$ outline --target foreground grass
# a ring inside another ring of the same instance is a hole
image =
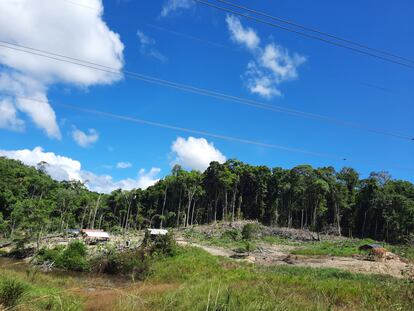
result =
[[[414,305],[414,285],[401,280],[397,280],[389,277],[360,275],[333,269],[318,269],[283,266],[268,268],[239,263],[224,258],[214,257],[197,248],[185,247],[177,256],[160,260],[155,263],[150,277],[148,281],[153,287],[163,283],[166,290],[156,295],[146,295],[144,298],[150,310],[411,310]],[[170,288],[164,284],[171,284]]]
[[[8,310],[28,310],[32,311],[43,310],[58,310],[73,311],[82,310],[82,299],[66,292],[67,281],[63,278],[59,279],[40,273],[36,273],[29,271],[25,273],[11,270],[0,269],[0,310],[3,310],[2,307]],[[15,288],[21,288],[21,293],[16,295]],[[13,303],[9,304],[11,300]],[[13,288],[7,288],[13,286]]]
[[[211,255],[201,249],[192,247],[181,247],[174,257],[158,257],[152,262],[149,274],[145,281],[135,283],[130,281],[122,285],[98,289],[93,292],[86,291],[87,287],[93,287],[92,283],[79,283],[73,278],[39,273],[35,275],[19,271],[0,270],[0,279],[16,279],[28,287],[15,310],[109,310],[122,311],[145,310],[178,310],[182,311],[203,310],[215,311],[224,310],[246,311],[255,310],[407,310],[413,310],[414,302],[414,284],[404,280],[399,280],[384,276],[355,274],[335,269],[317,269],[287,266],[262,267]],[[84,291],[91,293],[86,297]]]

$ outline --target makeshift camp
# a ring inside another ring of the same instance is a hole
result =
[[[368,251],[379,248],[383,248],[381,245],[377,244],[366,244],[361,246],[360,245],[359,250],[361,250]]]
[[[103,241],[108,241],[110,237],[108,233],[102,230],[98,229],[83,229],[80,231],[83,238],[89,243],[91,243]]]
[[[148,229],[148,230],[151,236],[152,235],[156,236],[159,235],[166,235],[168,232],[168,230],[164,229]]]
[[[367,251],[369,252],[368,259],[377,261],[381,261],[386,259],[387,251],[384,247],[378,244],[366,244],[359,247],[359,250],[363,251]]]
[[[79,236],[80,232],[80,230],[78,229],[66,229],[65,232],[65,234],[72,237],[76,237]]]

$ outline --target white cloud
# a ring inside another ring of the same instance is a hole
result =
[[[232,15],[227,15],[226,20],[229,32],[232,40],[237,43],[245,45],[249,49],[256,49],[260,43],[260,39],[255,31],[251,28],[247,28],[243,27],[243,26],[238,18]]]
[[[120,169],[124,169],[132,167],[132,164],[129,162],[118,162],[116,165],[116,167]]]
[[[18,118],[16,109],[13,103],[9,100],[5,99],[6,100],[0,100],[0,128],[4,128],[16,131],[20,131],[24,130],[24,121]]]
[[[89,190],[105,193],[109,193],[116,189],[130,190],[134,188],[140,188],[144,189],[154,184],[159,180],[157,176],[160,172],[159,168],[152,168],[147,172],[143,169],[139,170],[136,178],[128,178],[120,180],[114,180],[112,176],[108,175],[98,175],[88,171],[82,170],[80,162],[67,157],[58,155],[52,152],[45,152],[41,147],[37,147],[32,150],[27,149],[17,150],[0,150],[0,155],[9,158],[19,160],[27,165],[37,167],[40,162],[45,162],[44,167],[47,173],[53,178],[60,181],[65,180],[77,180],[85,183]]]
[[[47,171],[51,176],[53,178],[60,181],[63,180],[81,180],[81,163],[77,161],[70,158],[58,155],[52,152],[46,152],[40,147],[36,147],[32,150],[27,149],[17,150],[0,150],[0,156],[4,156],[8,158],[19,160],[27,165],[34,166],[41,162],[45,162],[48,164],[46,168]]]
[[[238,18],[232,15],[227,15],[226,20],[231,39],[235,42],[244,46],[253,54],[253,60],[249,61],[245,74],[242,76],[246,79],[245,83],[251,93],[259,95],[266,98],[270,98],[281,95],[279,85],[284,82],[296,79],[298,77],[297,68],[306,61],[305,57],[295,53],[293,55],[285,48],[272,42],[262,47],[260,45],[260,38],[253,29],[244,27]]]
[[[78,145],[85,148],[90,146],[99,140],[99,133],[94,129],[89,129],[87,133],[80,130],[76,128],[74,128],[72,132],[72,137]]]
[[[187,139],[179,137],[172,143],[171,150],[175,156],[173,164],[179,164],[188,169],[192,169],[196,170],[203,171],[209,166],[210,162],[215,161],[222,163],[226,161],[226,157],[216,148],[215,148],[213,143],[209,143],[206,139],[200,138],[188,137]]]
[[[91,172],[85,171],[82,172],[82,177],[89,189],[93,191],[105,193],[109,193],[114,190],[118,189],[129,190],[137,188],[145,189],[155,184],[160,179],[155,177],[161,172],[160,168],[153,167],[148,173],[143,169],[139,170],[138,175],[136,179],[131,178],[123,179],[118,181],[114,181],[112,176],[108,175],[97,175]]]
[[[142,55],[146,55],[154,58],[157,59],[162,62],[166,62],[167,61],[167,57],[160,52],[155,48],[156,41],[153,39],[149,37],[143,32],[139,30],[137,30],[137,36],[139,40],[140,46],[140,50]]]
[[[44,0],[37,0],[35,6],[31,0],[15,0],[11,1],[0,1],[0,37],[5,41],[90,61],[121,70],[123,66],[123,51],[124,47],[118,35],[110,30],[102,18],[103,10],[102,0],[85,0],[85,5],[98,8],[95,10],[87,10],[64,1]],[[47,91],[51,84],[62,83],[82,87],[87,87],[98,84],[109,84],[122,78],[120,76],[94,70],[79,66],[8,49],[0,48],[0,65],[4,66],[0,75],[0,91],[6,91],[14,94],[9,97],[20,112],[27,114],[38,127],[44,130],[49,137],[59,139],[61,135],[54,111],[48,103],[47,96]],[[35,102],[19,98],[19,96],[36,98],[46,103]]]
[[[172,14],[174,12],[179,11],[177,10],[187,9],[191,8],[194,4],[194,1],[190,0],[166,0],[162,8],[161,13],[161,17],[165,17]]]

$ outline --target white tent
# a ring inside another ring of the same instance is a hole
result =
[[[168,232],[168,230],[162,229],[148,229],[151,235],[166,235]]]
[[[82,231],[81,231],[84,236],[88,238],[105,239],[109,239],[110,237],[108,233],[104,231],[100,230],[83,229]]]

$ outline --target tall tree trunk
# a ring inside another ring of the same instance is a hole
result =
[[[303,229],[304,221],[304,211],[302,207],[301,212],[301,229]]]
[[[218,222],[217,221],[217,215],[218,199],[218,192],[216,189],[216,194],[214,206],[214,223]]]
[[[234,222],[235,218],[235,212],[236,198],[237,190],[236,186],[233,190],[232,197],[232,201],[231,205],[232,209],[232,222]]]
[[[343,235],[341,234],[340,215],[340,210],[338,205],[337,202],[335,202],[336,216],[337,229],[339,236]]]
[[[193,204],[191,216],[191,227],[193,224],[194,217],[194,213],[196,206],[196,199],[194,199],[193,202]]]
[[[80,228],[81,229],[83,229],[84,221],[84,220],[86,216],[86,210],[88,209],[88,205],[87,204],[84,208],[84,209],[81,221]]]
[[[165,189],[163,202],[161,216],[160,227],[162,230],[163,226],[163,219],[165,207],[166,206],[167,192],[168,189],[167,184],[165,188]]]
[[[180,220],[181,204],[182,194],[182,190],[180,190],[179,202],[178,206],[177,221],[176,227],[178,228],[180,225]]]
[[[243,198],[241,193],[240,193],[238,202],[237,215],[237,219],[240,220],[241,218],[241,207]]]
[[[191,206],[193,195],[194,194],[190,191],[188,191],[188,202],[187,207],[186,222],[186,226],[187,228],[189,224],[190,212]]]
[[[319,206],[319,200],[317,200],[315,205],[314,207],[312,220],[312,224],[313,230],[316,230],[317,216],[317,210]]]
[[[364,214],[364,217],[362,231],[362,238],[365,238],[365,231],[366,219],[368,210],[366,210]]]
[[[101,195],[102,194],[99,194],[96,204],[93,218],[92,223],[91,229],[95,229],[94,228],[96,217],[97,211],[100,203]]]
[[[223,210],[223,221],[226,221],[227,216],[228,200],[228,193],[226,189],[224,193],[225,194]]]
[[[98,229],[101,229],[102,221],[103,221],[103,217],[104,213],[101,213],[99,221]]]

